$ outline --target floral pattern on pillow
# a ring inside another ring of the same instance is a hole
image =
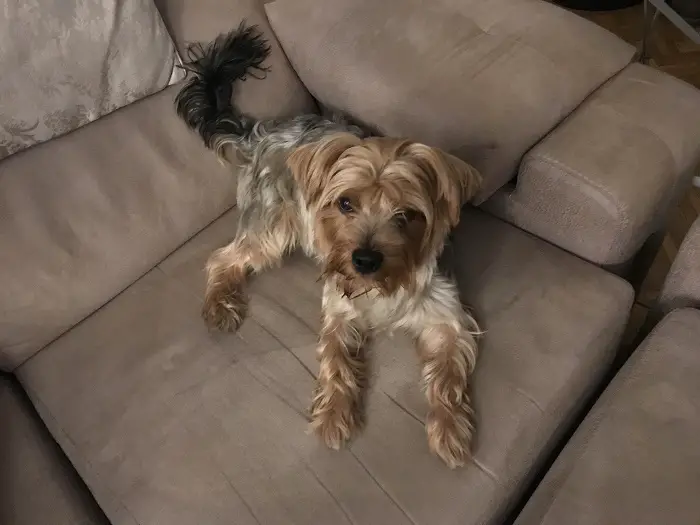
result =
[[[156,92],[177,81],[183,77],[175,47],[152,0],[0,0],[0,159],[27,148],[74,130],[117,109]]]

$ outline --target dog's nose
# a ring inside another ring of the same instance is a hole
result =
[[[364,275],[373,273],[379,270],[383,261],[383,254],[378,251],[366,248],[361,248],[353,251],[352,256],[352,263],[357,272]]]

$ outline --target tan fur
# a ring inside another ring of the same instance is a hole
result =
[[[474,168],[443,151],[407,140],[383,138],[362,139],[351,134],[339,133],[293,149],[286,162],[298,190],[296,208],[287,204],[283,209],[265,210],[263,224],[249,222],[233,243],[214,253],[207,267],[208,281],[203,315],[210,325],[232,331],[240,325],[247,307],[244,285],[246,275],[277,264],[286,252],[300,245],[321,263],[325,282],[322,308],[324,321],[319,346],[320,372],[311,410],[312,428],[330,448],[338,448],[353,436],[363,422],[362,403],[366,382],[365,343],[375,330],[404,328],[415,336],[429,408],[426,424],[429,448],[452,468],[463,464],[469,457],[469,443],[473,431],[467,385],[476,360],[478,325],[461,307],[455,283],[438,272],[437,262],[449,232],[458,222],[460,209],[477,192],[482,178]],[[370,275],[358,272],[353,264],[353,251],[367,247],[384,255],[381,267]]]
[[[361,426],[363,415],[362,404],[366,382],[366,365],[364,357],[364,334],[353,324],[353,320],[340,317],[331,316],[326,318],[323,324],[318,351],[318,358],[320,362],[320,369],[317,388],[314,394],[311,408],[312,428],[330,448],[337,449],[350,438],[354,430]]]

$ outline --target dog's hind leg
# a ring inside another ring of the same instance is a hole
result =
[[[245,290],[245,283],[249,273],[259,273],[268,268],[278,265],[286,254],[295,248],[298,242],[298,221],[295,209],[281,206],[263,220],[259,217],[252,217],[244,210],[239,224],[238,233],[234,241],[214,252],[209,259],[206,266],[207,279],[204,303],[202,309],[202,317],[209,326],[224,331],[233,332],[237,330],[246,316],[248,305],[248,299]]]

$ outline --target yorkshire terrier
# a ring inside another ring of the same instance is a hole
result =
[[[320,369],[310,411],[312,429],[330,448],[337,449],[351,438],[363,423],[362,399],[367,383],[366,344],[370,335],[379,330],[405,329],[415,337],[429,409],[426,421],[429,448],[452,469],[468,461],[473,424],[467,384],[476,362],[478,325],[462,307],[455,282],[439,270],[438,261],[451,229],[458,223],[461,207],[477,193],[482,177],[473,167],[444,151],[405,139],[371,137],[360,128],[337,118],[307,115],[286,119],[256,120],[239,112],[232,103],[233,83],[267,70],[263,65],[270,48],[256,26],[242,26],[207,45],[190,45],[185,68],[193,75],[175,99],[178,114],[227,165],[239,164],[237,197],[240,219],[235,240],[212,254],[206,266],[207,280],[202,316],[210,326],[226,331],[236,331],[247,313],[246,276],[280,264],[285,254],[299,247],[321,264],[323,281],[322,322],[318,352]]]

